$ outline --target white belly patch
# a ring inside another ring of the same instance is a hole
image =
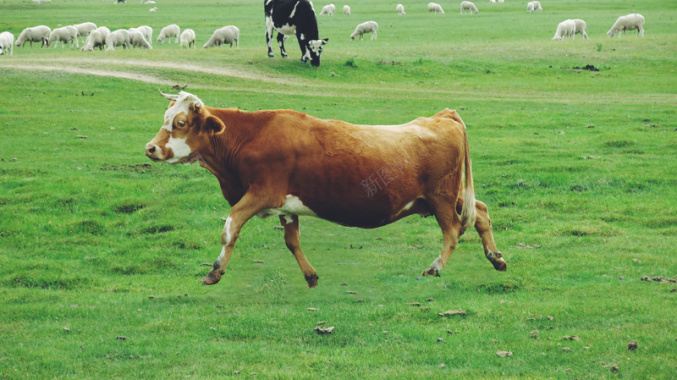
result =
[[[293,215],[314,216],[318,216],[312,210],[304,205],[300,199],[296,196],[291,195],[287,195],[283,206],[279,208],[271,209],[267,209],[262,211],[257,214],[257,216],[264,219],[273,216],[289,216]]]

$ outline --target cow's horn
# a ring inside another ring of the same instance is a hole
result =
[[[163,93],[158,87],[158,90],[162,96],[171,101],[175,101],[178,99],[179,95],[172,95]]]

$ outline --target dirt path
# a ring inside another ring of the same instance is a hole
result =
[[[241,67],[209,67],[191,63],[186,63],[132,59],[100,59],[83,57],[81,58],[35,58],[21,59],[13,58],[0,60],[0,68],[42,71],[53,71],[128,79],[165,86],[186,84],[158,76],[140,73],[135,69],[164,69],[212,75],[216,77],[228,77],[262,82],[276,85],[269,88],[256,90],[249,86],[238,85],[216,80],[209,84],[191,83],[190,88],[242,91],[261,91],[268,94],[295,95],[309,95],[327,97],[343,97],[347,92],[354,98],[379,96],[390,98],[411,97],[414,93],[420,99],[445,97],[452,98],[460,96],[470,100],[520,101],[538,101],[544,103],[562,103],[575,104],[579,103],[650,104],[677,104],[677,95],[669,94],[637,94],[630,96],[615,94],[572,94],[558,93],[556,97],[540,91],[529,91],[500,93],[496,92],[489,94],[485,91],[467,88],[436,88],[417,86],[401,86],[393,87],[386,84],[379,86],[356,84],[344,84],[323,82],[319,80],[313,81],[298,77],[282,76],[261,72],[252,67],[246,66],[246,71]]]
[[[291,80],[273,75],[263,74],[254,70],[246,71],[238,68],[226,67],[213,68],[193,64],[127,59],[108,59],[104,60],[88,58],[52,58],[48,59],[29,59],[18,61],[0,62],[0,67],[6,67],[18,69],[47,71],[58,70],[70,73],[116,77],[166,85],[170,81],[147,75],[139,74],[122,70],[132,68],[157,68],[200,73],[282,84],[298,84],[303,80],[299,78]],[[110,69],[101,69],[102,65]],[[117,68],[121,70],[112,70]]]

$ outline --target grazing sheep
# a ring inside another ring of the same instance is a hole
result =
[[[137,29],[132,30],[134,31],[128,31],[129,33],[129,41],[131,46],[141,48],[148,49],[152,49],[152,47],[148,41],[146,39],[142,32]]]
[[[167,38],[171,37],[175,37],[175,42],[177,43],[179,42],[180,32],[180,27],[174,23],[163,28],[160,33],[157,39],[158,42],[163,43],[163,41]],[[171,44],[171,40],[169,40],[170,42]]]
[[[230,25],[231,26],[226,26],[216,30],[207,42],[203,46],[203,48],[208,48],[220,46],[223,44],[230,44],[230,47],[232,47],[234,42],[236,43],[236,47],[239,48],[239,30],[236,26]]]
[[[107,27],[99,27],[90,33],[86,40],[82,49],[83,52],[92,51],[97,47],[102,51],[106,43],[106,38],[110,32]]]
[[[503,0],[498,0],[499,3],[503,3],[505,1]]]
[[[496,0],[490,0],[491,3],[496,3]]]
[[[149,9],[149,12],[156,12],[158,8],[156,7],[152,7],[154,8]]]
[[[141,4],[155,4],[156,2],[152,0],[141,0]]]
[[[444,14],[444,12],[440,4],[434,3],[435,2],[432,2],[428,3],[428,9],[430,13],[437,13]]]
[[[107,51],[114,51],[116,46],[121,46],[125,49],[130,47],[130,38],[128,30],[123,29],[119,29],[110,33],[106,38]]]
[[[562,22],[558,24],[556,32],[552,40],[562,40],[569,36],[573,40],[575,35],[576,25],[573,20],[569,19]]]
[[[477,14],[478,13],[478,9],[476,7],[472,2],[468,1],[462,1],[460,5],[461,14],[464,14],[464,11],[467,10],[471,13],[473,12]]]
[[[14,38],[13,34],[7,31],[0,33],[0,55],[4,55],[6,51],[9,51],[9,56],[13,55]]]
[[[346,5],[344,5],[343,10],[344,14],[347,15],[351,15],[351,10],[350,6]]]
[[[643,24],[645,20],[643,16],[639,14],[628,14],[628,15],[619,17],[607,33],[608,37],[613,37],[616,33],[620,39],[621,33],[624,34],[628,30],[632,30],[636,29],[638,32],[638,36],[644,36]]]
[[[575,23],[576,27],[575,28],[575,34],[581,34],[583,38],[588,39],[588,36],[585,31],[586,27],[586,23],[584,20],[578,19],[572,19]]]
[[[330,4],[323,7],[320,13],[320,15],[322,15],[326,14],[332,17],[335,11],[335,6],[334,4]]]
[[[57,47],[59,42],[62,42],[62,47],[64,47],[66,42],[70,42],[71,48],[74,41],[77,47],[79,47],[78,38],[77,40],[78,30],[73,26],[65,26],[63,27],[57,28],[52,31],[49,36],[47,44],[48,48],[53,42],[55,48]]]
[[[532,1],[530,2],[533,6],[533,11],[541,11],[543,10],[541,6],[540,1]]]
[[[533,2],[529,2],[528,4],[527,2],[527,12],[529,13],[533,13],[535,8],[535,6]]]
[[[29,42],[32,49],[32,42],[42,42],[41,47],[46,46],[51,32],[50,28],[44,25],[39,25],[41,26],[37,26],[24,29],[19,36],[16,41],[16,46],[20,47],[26,43],[24,42]]]
[[[152,45],[152,40],[153,30],[150,26],[144,25],[137,28],[136,28],[138,31],[142,33],[149,44]]]
[[[363,38],[363,34],[368,33],[372,33],[371,39],[377,39],[377,34],[378,24],[374,21],[368,21],[357,25],[355,30],[350,36],[351,39],[354,40],[356,36],[359,36],[362,41]]]
[[[78,30],[78,37],[82,38],[84,43],[85,38],[94,30],[97,28],[97,25],[92,22],[86,22],[84,23],[72,25]]]
[[[196,48],[196,35],[193,29],[186,29],[181,33],[180,38],[180,45],[182,49],[185,45],[187,49],[191,47]]]
[[[406,15],[404,8],[404,6],[402,4],[398,4],[396,7],[396,11],[397,11],[399,15]]]

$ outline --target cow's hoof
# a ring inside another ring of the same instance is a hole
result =
[[[492,262],[493,265],[496,270],[501,271],[506,271],[507,269],[507,263],[501,258],[500,258],[493,261]]]
[[[306,274],[305,278],[308,284],[308,288],[312,288],[318,285],[318,281],[319,277],[318,278],[317,274],[313,273],[312,275],[308,276]]]
[[[431,276],[440,277],[439,272],[439,270],[431,268],[428,269],[422,272],[422,276]]]
[[[272,54],[268,54],[269,59],[270,58],[274,58],[274,55]]]
[[[202,283],[205,285],[213,285],[219,282],[221,278],[221,273],[214,271],[210,271],[207,276],[206,276],[202,279]]]

